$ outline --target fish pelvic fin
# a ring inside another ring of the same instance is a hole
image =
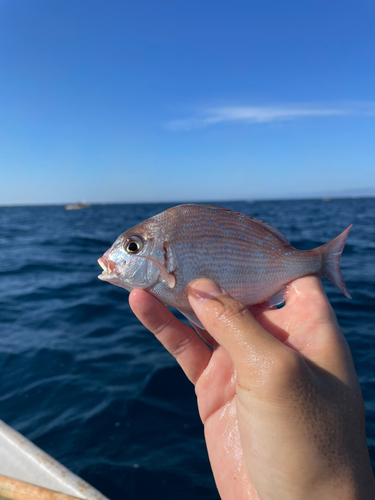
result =
[[[321,277],[326,279],[332,283],[337,288],[348,298],[352,298],[345,284],[340,267],[340,258],[349,232],[352,226],[351,225],[344,231],[334,239],[321,246],[317,249],[320,253],[322,257],[322,263],[320,273]]]
[[[219,345],[217,343],[210,334],[204,329],[200,328],[191,321],[189,319],[189,322],[191,326],[195,331],[200,338],[201,338],[212,350]]]

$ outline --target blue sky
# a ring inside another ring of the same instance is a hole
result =
[[[61,203],[80,200],[107,202],[223,200],[304,196],[315,193],[375,187],[375,3],[371,0],[333,0],[191,1],[55,0],[0,0],[0,204],[37,203]]]

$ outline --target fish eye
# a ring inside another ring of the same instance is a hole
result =
[[[139,237],[135,236],[131,236],[125,243],[124,248],[127,253],[134,254],[138,253],[143,247],[143,242]]]

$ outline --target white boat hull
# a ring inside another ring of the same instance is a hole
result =
[[[21,434],[0,420],[0,475],[7,476],[14,479],[76,497],[86,500],[109,500],[103,495],[98,491],[35,445]],[[21,497],[4,497],[7,498],[23,498]],[[0,496],[4,495],[0,488]],[[6,479],[3,479],[3,483],[6,484]]]

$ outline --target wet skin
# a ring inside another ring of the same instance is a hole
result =
[[[321,280],[314,276],[307,276],[290,283],[285,307],[278,310],[266,310],[253,307],[251,312],[219,289],[209,280],[197,280],[189,287],[189,302],[199,319],[216,343],[213,351],[192,330],[175,318],[172,313],[155,298],[142,289],[133,290],[130,295],[131,308],[143,324],[152,332],[175,358],[195,386],[200,414],[205,430],[205,437],[213,473],[222,499],[246,500],[370,500],[375,498],[375,485],[368,455],[365,437],[364,405],[357,376],[355,372],[350,351],[322,287]]]

